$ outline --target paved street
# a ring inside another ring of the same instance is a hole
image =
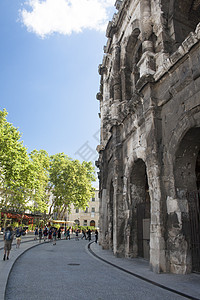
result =
[[[64,240],[60,241],[54,246],[50,243],[42,244],[27,251],[16,261],[10,275],[6,291],[6,299],[20,300],[29,299],[77,299],[86,300],[95,299],[114,299],[112,300],[123,299],[171,299],[185,299],[185,298],[155,286],[140,279],[136,278],[101,261],[90,254],[87,247],[88,241],[83,240],[75,241],[74,239],[69,241]]]

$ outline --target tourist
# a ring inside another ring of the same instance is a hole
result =
[[[61,239],[61,228],[59,228],[57,234],[58,239]]]
[[[42,228],[40,226],[39,233],[39,243],[41,243],[43,232],[42,233]]]
[[[51,226],[48,232],[48,239],[51,243],[52,239],[52,229]]]
[[[87,234],[87,238],[90,242],[91,240],[91,231],[92,230],[88,229]]]
[[[98,232],[96,228],[95,233],[95,243],[97,243],[98,239]]]
[[[22,229],[23,228],[17,228],[15,233],[16,239],[16,248],[19,248],[21,243]]]
[[[78,241],[79,240],[78,235],[79,237],[79,230],[77,228],[75,231],[75,240]]]
[[[81,239],[85,238],[85,240],[86,238],[87,240],[86,235],[84,228],[82,231],[82,235]]]
[[[53,230],[53,238],[54,242],[53,245],[56,245],[56,241],[57,229],[55,227]]]
[[[4,255],[3,260],[5,261],[7,255],[7,261],[9,258],[10,251],[11,249],[12,243],[14,236],[14,234],[11,226],[8,226],[6,229],[3,237],[4,241]]]
[[[37,240],[38,232],[38,227],[35,228],[35,234],[34,232],[35,235],[34,240]]]
[[[70,241],[70,229],[68,228],[66,232],[66,239],[69,239]]]
[[[47,238],[48,232],[48,230],[46,226],[43,232],[44,240],[45,243]]]

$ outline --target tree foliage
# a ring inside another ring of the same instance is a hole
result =
[[[61,214],[70,209],[72,203],[75,207],[85,209],[89,200],[93,195],[94,188],[92,186],[92,182],[95,181],[94,169],[90,161],[81,163],[77,160],[73,160],[63,153],[56,154],[49,157],[48,153],[44,150],[33,150],[29,155],[21,140],[21,133],[11,123],[7,122],[7,112],[4,110],[0,112],[0,209],[11,210],[22,212],[28,209],[34,212],[42,212],[47,211],[50,202],[53,209]]]
[[[53,197],[52,205],[61,217],[66,210],[70,211],[70,206],[72,203],[75,207],[85,209],[88,204],[89,199],[91,198],[94,192],[94,188],[92,186],[92,182],[95,181],[94,169],[91,162],[85,162],[85,161],[81,163],[77,160],[73,160],[63,153],[57,153],[59,154],[52,155],[50,159],[50,186]]]

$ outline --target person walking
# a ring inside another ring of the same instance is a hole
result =
[[[57,234],[57,238],[60,239],[61,239],[61,228],[59,228]]]
[[[39,229],[39,243],[41,243],[43,232],[41,226]]]
[[[70,229],[68,228],[66,232],[66,239],[69,239],[70,241]]]
[[[15,233],[16,239],[16,248],[19,248],[21,243],[22,229],[23,228],[17,228]]]
[[[47,238],[48,232],[47,227],[46,226],[43,232],[44,240],[45,243]]]
[[[53,233],[53,238],[54,242],[53,245],[56,245],[56,242],[57,230],[58,229],[54,228]]]
[[[36,227],[35,230],[34,234],[35,234],[34,240],[37,240],[38,232],[38,227]]]
[[[48,232],[48,239],[51,243],[52,239],[52,228],[50,228]]]
[[[82,235],[81,239],[85,238],[86,240],[86,234],[84,228],[82,231]]]
[[[9,256],[12,244],[13,238],[14,238],[14,234],[11,226],[8,226],[6,229],[3,237],[4,241],[4,253],[3,260],[5,261],[7,255],[7,260],[9,260]]]
[[[79,235],[79,231],[80,230],[76,229],[75,234],[75,240],[78,241],[79,241],[79,237],[78,239]]]
[[[98,232],[96,228],[95,233],[95,243],[97,243],[98,239]]]
[[[89,228],[87,232],[88,240],[91,241],[91,230]]]

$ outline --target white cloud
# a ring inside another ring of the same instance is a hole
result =
[[[42,38],[56,32],[65,35],[69,35],[73,32],[80,32],[84,29],[93,29],[99,31],[105,30],[108,20],[108,9],[114,6],[115,0],[42,0],[28,0],[25,5],[28,6],[20,11],[20,18],[23,24],[27,27],[28,31],[34,32]]]

